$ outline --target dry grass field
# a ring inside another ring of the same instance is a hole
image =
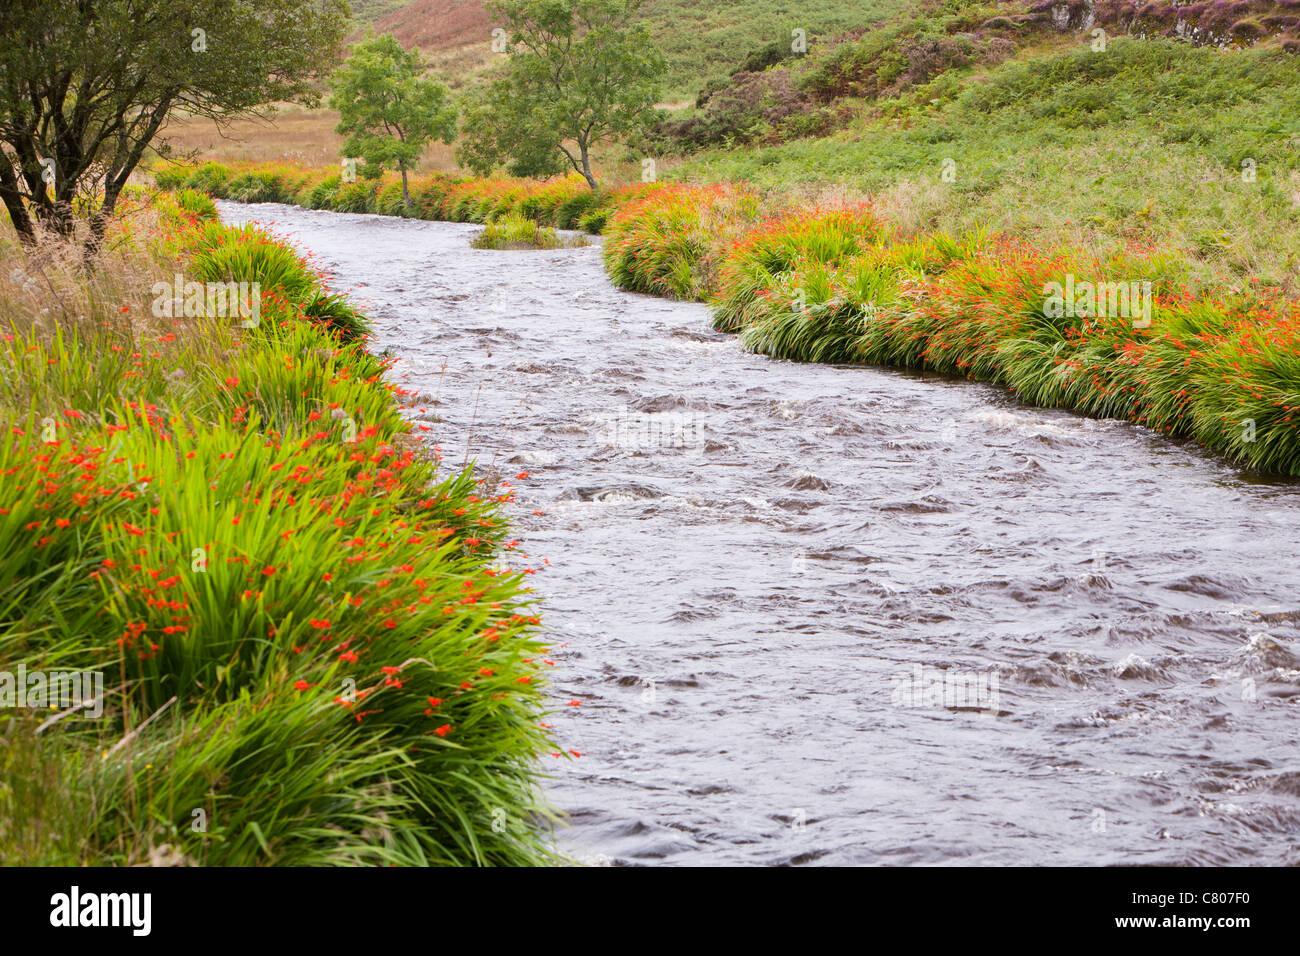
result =
[[[247,119],[234,122],[223,129],[209,119],[192,117],[173,121],[165,128],[165,136],[172,146],[174,159],[191,157],[197,162],[212,160],[227,162],[287,162],[315,167],[333,165],[340,160],[343,138],[333,130],[338,121],[338,112],[324,108],[312,110],[293,104],[280,105],[267,119]],[[425,151],[419,172],[450,172],[456,169],[452,146],[435,142]]]

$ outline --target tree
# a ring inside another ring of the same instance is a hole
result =
[[[411,204],[407,172],[415,167],[426,145],[435,137],[450,144],[456,133],[456,109],[450,105],[447,87],[431,78],[419,78],[424,69],[417,52],[406,51],[391,34],[360,41],[334,76],[330,106],[339,111],[341,118],[335,131],[348,137],[343,147],[346,155],[363,157],[370,172],[391,168],[401,171],[404,200],[408,208]]]
[[[123,187],[149,149],[164,157],[172,152],[160,130],[175,110],[225,123],[236,116],[263,115],[271,101],[319,102],[311,81],[316,73],[336,63],[347,20],[345,0],[53,0],[4,0],[0,14],[0,196],[19,236],[28,245],[36,244],[38,224],[69,238],[75,230],[74,201],[90,217],[89,253],[97,249]]]
[[[603,140],[644,130],[653,120],[667,63],[654,47],[645,24],[631,22],[642,0],[488,0],[488,10],[504,21],[512,48],[500,75],[471,97],[465,109],[463,141],[457,155],[460,162],[482,175],[503,164],[515,176],[551,176],[570,167],[583,175],[593,191],[599,188],[590,164],[590,147]]]

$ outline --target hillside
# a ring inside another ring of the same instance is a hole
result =
[[[791,44],[793,30],[804,30],[810,49],[846,32],[865,28],[908,7],[906,0],[782,0],[736,0],[727,4],[706,0],[647,0],[641,9],[670,65],[664,92],[669,99],[691,98],[710,76],[741,61],[753,51],[771,43]],[[417,47],[439,62],[453,62],[446,54],[480,45],[489,48],[493,23],[481,0],[414,0],[396,6],[387,0],[372,0],[367,4],[353,4],[355,21],[380,33],[391,32],[407,47]]]
[[[490,44],[492,24],[481,0],[414,0],[391,9],[372,20],[375,33],[391,33],[407,47],[417,47],[425,51],[442,51],[479,43]],[[360,18],[354,10],[354,17]]]
[[[1155,244],[1181,250],[1204,276],[1237,284],[1257,278],[1295,289],[1300,282],[1300,78],[1296,33],[1300,19],[1279,2],[1184,6],[1181,19],[1132,5],[963,4],[933,3],[849,42],[759,71],[741,72],[701,97],[699,108],[661,125],[657,148],[688,156],[670,175],[688,181],[746,180],[766,189],[873,196],[888,217],[912,230],[992,228],[1046,242],[1101,250],[1123,244]],[[1097,50],[1093,30],[1106,29],[1106,43]]]

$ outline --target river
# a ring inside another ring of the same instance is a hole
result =
[[[570,817],[559,846],[591,863],[636,864],[1300,864],[1300,505],[1296,483],[1255,481],[1201,451],[1126,424],[1025,407],[994,386],[881,370],[772,361],[711,330],[707,307],[621,292],[606,280],[597,246],[549,251],[476,251],[468,245],[480,226],[220,203],[224,221],[259,220],[303,250],[373,317],[376,348],[400,355],[393,375],[422,396],[419,412],[451,465],[469,458],[511,482],[519,500],[509,511],[554,643],[555,730],[579,758],[550,759],[549,799]]]

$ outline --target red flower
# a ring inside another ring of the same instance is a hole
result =
[[[298,679],[293,685],[296,690],[300,691],[304,691],[310,688],[312,685],[304,679]]]
[[[434,732],[441,737],[446,737],[449,732],[453,729],[450,725],[443,725],[435,730]]]

